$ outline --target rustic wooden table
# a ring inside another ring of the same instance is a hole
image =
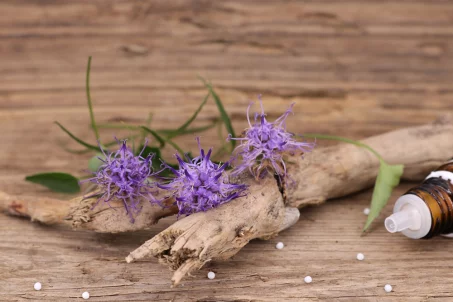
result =
[[[430,122],[439,114],[453,110],[453,3],[449,1],[264,1],[76,1],[71,2],[5,0],[0,3],[0,125],[2,131],[0,149],[0,190],[13,194],[69,198],[24,181],[24,175],[46,171],[61,171],[82,174],[90,155],[74,155],[65,152],[58,144],[76,146],[51,122],[58,120],[78,135],[93,142],[85,100],[84,75],[87,57],[93,54],[92,85],[96,117],[99,122],[118,121],[141,123],[151,111],[155,128],[177,126],[193,112],[206,93],[196,75],[201,75],[212,80],[232,117],[235,128],[239,131],[246,125],[245,110],[248,100],[262,92],[270,117],[280,115],[290,102],[296,102],[295,115],[288,120],[288,128],[298,132],[317,132],[360,138],[398,128]],[[366,218],[362,211],[369,204],[371,192],[367,191],[314,208],[303,209],[300,223],[271,241],[253,241],[229,262],[212,262],[178,288],[170,288],[171,272],[153,260],[126,265],[124,256],[171,223],[173,219],[166,219],[150,231],[131,234],[105,235],[47,227],[0,215],[0,301],[40,300],[57,301],[80,300],[82,291],[89,291],[92,301],[453,301],[453,246],[448,239],[438,238],[428,241],[415,241],[385,232],[382,221],[392,208],[389,204],[369,235],[362,237],[361,230]],[[217,115],[215,104],[209,101],[197,124],[205,123]],[[203,140],[217,146],[216,133],[203,134]],[[403,183],[395,192],[390,203],[412,185]],[[185,147],[194,150],[196,145],[191,137],[180,140]],[[208,280],[205,275],[211,270],[216,272],[216,280]],[[44,285],[40,292],[32,290],[36,280]],[[313,276],[313,283],[307,285],[302,281],[305,275]],[[386,283],[393,285],[393,292],[385,293],[383,288]],[[285,242],[284,250],[274,249],[277,241]],[[355,259],[359,251],[367,257],[361,263]],[[110,139],[116,131],[103,131],[102,136]]]

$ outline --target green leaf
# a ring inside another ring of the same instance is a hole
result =
[[[152,167],[154,172],[157,172],[161,170],[162,169],[161,164],[162,166],[162,162],[165,162],[162,157],[159,149],[153,151],[157,151],[152,153],[156,154],[155,155],[152,162]],[[163,170],[160,175],[163,176],[169,176],[168,170]]]
[[[163,148],[165,145],[165,139],[160,136],[156,131],[150,129],[150,128],[143,126],[141,126],[141,128],[152,135],[160,144],[159,148]]]
[[[170,139],[161,137],[157,132],[150,129],[144,126],[141,126],[141,128],[150,133],[160,142],[160,146],[159,147],[160,149],[164,147],[165,145],[165,143],[167,143],[174,147],[179,153],[184,154],[184,151],[175,143]]]
[[[150,127],[153,117],[153,115],[150,111],[148,114],[148,116],[146,121],[146,125],[149,127]]]
[[[64,127],[58,122],[55,122],[59,127],[73,139],[80,144],[84,146],[89,149],[93,150],[98,151],[100,150],[98,146],[95,146],[85,142],[82,140],[78,138],[74,135],[68,130]]]
[[[28,181],[45,186],[51,190],[56,192],[69,193],[76,193],[80,191],[80,187],[78,181],[78,179],[70,174],[57,172],[52,172],[50,173],[42,173],[29,176],[26,177],[25,180]]]
[[[151,112],[149,114],[148,112],[148,116],[145,124],[149,129],[151,126],[151,124],[153,116]],[[140,141],[144,141],[146,137],[147,133],[147,132],[142,129],[141,130],[140,132],[141,136]]]
[[[213,98],[217,106],[220,113],[222,119],[228,132],[234,137],[236,137],[231,121],[219,97],[215,92],[211,84],[210,84],[205,80],[203,78],[199,77],[209,91]],[[230,142],[232,146],[233,150],[236,145],[236,140],[231,140]]]
[[[141,156],[144,158],[151,154],[153,154],[157,155],[155,156],[160,158],[161,154],[161,152],[159,148],[155,147],[145,146],[141,145],[139,149],[137,151],[135,155],[139,155],[141,151]]]
[[[166,129],[154,130],[159,135],[164,135],[170,138],[173,138],[179,136],[201,132],[208,130],[215,127],[218,122],[217,120],[210,124],[205,126],[195,127],[193,128],[180,130],[176,129]],[[129,124],[98,124],[98,128],[121,129],[130,130],[143,129],[142,126],[138,126]]]
[[[66,151],[70,153],[77,154],[83,154],[94,151],[92,150],[94,149],[89,148],[81,150],[75,150],[62,146],[62,148]],[[104,144],[102,144],[103,149],[106,150],[107,150],[106,148],[113,146],[118,145],[118,141],[114,140]],[[134,135],[132,136],[131,136],[127,139],[133,140],[131,139],[135,139],[140,136],[138,135]],[[100,150],[98,147],[96,151],[98,151]],[[124,139],[120,139],[121,142]]]
[[[90,92],[90,78],[91,62],[92,58],[93,57],[89,56],[88,61],[86,75],[86,89],[87,101],[90,115],[91,125],[95,135],[97,141],[101,142],[100,141],[99,133],[97,128],[94,116],[91,97]]]
[[[219,157],[223,156],[223,155],[228,153],[228,149],[227,147],[228,143],[225,143],[221,145],[217,150],[212,157],[214,159],[218,158]]]
[[[156,132],[164,134],[169,138],[172,138],[184,135],[191,134],[192,134],[205,131],[215,127],[217,123],[217,121],[213,123],[206,126],[196,127],[188,129],[185,129],[181,131],[177,130],[157,130]]]
[[[392,191],[399,183],[404,169],[404,165],[390,165],[380,159],[380,165],[378,174],[373,191],[371,205],[369,214],[363,231],[366,231],[374,220],[374,219],[378,217],[381,211],[387,203],[391,195]]]
[[[101,159],[104,159],[105,157],[102,153],[98,152],[96,155],[89,159],[88,163],[88,167],[90,171],[94,172],[98,171],[99,167],[103,165],[104,164]]]
[[[162,162],[165,162],[162,157],[160,149],[155,147],[151,147],[147,146],[144,149],[142,145],[139,151],[138,149],[138,152],[142,152],[140,151],[143,150],[142,155],[143,157],[147,157],[149,154],[153,153],[154,155],[153,162],[152,160],[152,165],[153,171],[159,171],[163,168],[161,166]],[[167,177],[173,176],[173,173],[167,169],[163,170],[160,174],[160,176]],[[166,162],[169,166],[174,167],[172,168],[178,169],[178,166]]]
[[[203,101],[195,112],[183,125],[179,127],[176,131],[182,131],[186,129],[196,118],[199,113],[202,109],[204,105],[205,105],[209,98],[209,94],[207,94]]]
[[[138,155],[141,151],[141,156],[144,158],[148,157],[150,154],[154,154],[153,160],[152,161],[152,165],[153,171],[158,171],[162,168],[160,168],[161,163],[160,158],[161,160],[161,153],[160,149],[155,147],[146,146],[144,147],[143,145],[137,150],[136,155]]]
[[[97,126],[98,128],[115,129],[122,129],[131,130],[140,129],[140,126],[130,124],[122,123],[122,122],[117,124],[113,123],[98,124]]]
[[[182,155],[186,154],[185,153],[178,145],[169,139],[166,140],[168,144],[169,144],[173,147]]]
[[[132,151],[135,155],[136,149],[135,140],[131,140],[132,142]]]

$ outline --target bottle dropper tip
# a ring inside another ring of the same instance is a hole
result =
[[[393,214],[386,218],[384,224],[388,232],[392,233],[399,232],[409,229],[420,229],[420,222],[421,218],[419,213],[416,208],[411,205],[406,205],[401,211],[395,212]]]
[[[392,233],[396,233],[397,232],[397,228],[396,223],[391,216],[386,218],[384,223],[386,228],[388,232]]]

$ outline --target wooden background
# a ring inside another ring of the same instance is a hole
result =
[[[0,190],[10,193],[68,198],[24,181],[24,175],[46,171],[63,171],[82,175],[90,155],[67,154],[58,144],[76,147],[52,122],[58,120],[82,138],[94,142],[85,101],[84,80],[87,57],[93,55],[92,92],[98,122],[119,121],[142,123],[152,111],[154,128],[177,126],[194,111],[206,92],[196,76],[201,75],[213,81],[238,132],[246,125],[245,110],[249,101],[261,92],[271,119],[282,113],[290,102],[296,102],[295,115],[289,118],[288,127],[295,132],[318,132],[360,138],[398,128],[430,122],[439,114],[453,110],[453,1],[323,1],[102,1],[2,0],[0,4]],[[45,227],[15,218],[0,215],[0,301],[6,301],[79,301],[83,291],[90,291],[92,301],[128,300],[133,301],[453,301],[453,245],[448,239],[438,238],[428,241],[415,241],[386,233],[382,223],[392,205],[387,207],[368,236],[360,237],[366,216],[361,212],[369,204],[371,192],[367,191],[314,208],[303,209],[300,223],[273,240],[251,242],[232,261],[211,263],[178,288],[170,288],[171,272],[153,260],[126,265],[124,258],[129,252],[170,224],[172,219],[165,220],[150,231],[135,234],[104,235]],[[209,101],[197,124],[203,125],[217,115],[214,103]],[[216,133],[202,134],[202,141],[215,147],[219,145]],[[178,141],[188,149],[196,146],[191,136]],[[392,202],[413,184],[402,184],[392,197]],[[116,131],[102,131],[102,137],[109,141]],[[217,273],[216,280],[208,280],[205,275],[211,270]],[[387,282],[393,285],[393,293],[385,293],[383,287]],[[44,285],[38,293],[32,289],[37,280]],[[365,261],[354,260],[358,251],[365,254]],[[309,286],[302,281],[307,274],[314,278]],[[283,250],[274,249],[279,240],[286,244]]]

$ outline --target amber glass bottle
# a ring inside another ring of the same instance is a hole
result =
[[[453,233],[453,161],[449,161],[438,168],[434,171],[419,185],[411,189],[397,200],[394,209],[394,213],[385,220],[385,226],[389,232],[401,232],[405,235],[411,238],[417,239],[421,238],[426,239],[435,236]]]

